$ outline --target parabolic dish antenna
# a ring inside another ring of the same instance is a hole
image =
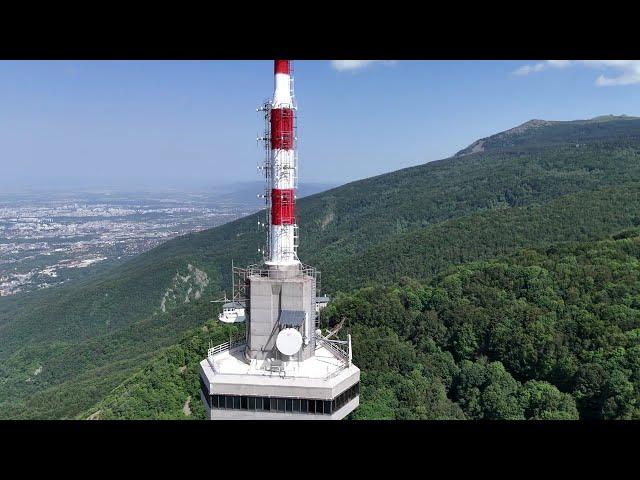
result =
[[[282,354],[287,355],[292,355],[298,352],[301,348],[303,339],[299,331],[293,328],[284,328],[278,335],[276,341],[276,347]]]

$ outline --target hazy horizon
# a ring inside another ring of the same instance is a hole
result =
[[[102,193],[106,192],[121,193],[146,193],[179,192],[189,193],[206,192],[216,189],[222,192],[230,192],[242,190],[243,188],[260,187],[264,182],[259,179],[253,181],[229,181],[212,182],[207,184],[186,182],[173,184],[154,184],[142,185],[133,183],[129,184],[90,183],[84,182],[35,185],[23,184],[4,185],[0,182],[1,194],[22,193],[27,194],[44,193],[68,193],[72,192],[85,193]],[[334,188],[342,184],[322,182],[300,182],[299,190],[310,188],[314,190]]]
[[[260,180],[255,167],[262,161],[264,150],[256,141],[264,125],[255,107],[273,94],[272,62],[261,61],[0,61],[0,186],[3,190],[97,188],[139,189],[194,188]],[[640,84],[639,61],[294,61],[295,70],[301,181],[337,185],[449,157],[476,140],[511,128],[534,118],[549,120],[576,120],[611,114],[637,115],[640,110],[640,96],[632,94]]]

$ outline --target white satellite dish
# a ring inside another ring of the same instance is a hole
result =
[[[302,336],[299,331],[293,328],[284,328],[278,335],[276,341],[276,347],[282,354],[287,355],[292,355],[296,353],[300,350],[303,341]]]

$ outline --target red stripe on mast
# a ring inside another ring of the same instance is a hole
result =
[[[271,196],[271,221],[272,225],[292,225],[295,223],[294,210],[295,201],[294,200],[294,189],[272,189]]]
[[[293,133],[294,121],[293,109],[284,108],[282,109],[272,109],[271,112],[270,124],[271,128],[271,149],[282,149],[289,150],[293,149],[293,141],[294,137]]]
[[[289,60],[275,60],[274,63],[274,74],[282,73],[283,74],[290,74],[290,69]]]

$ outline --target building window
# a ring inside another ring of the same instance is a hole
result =
[[[206,385],[201,380],[201,386],[208,408],[258,411],[279,412],[330,415],[338,410],[359,394],[359,383],[354,384],[332,400],[308,399],[277,397],[262,397],[231,395],[210,395],[206,391]]]
[[[331,406],[333,412],[337,411],[354,398],[359,395],[359,383],[356,383],[343,392],[334,399]]]
[[[209,392],[207,387],[205,383],[202,378],[203,377],[199,377],[200,383],[200,387],[202,392],[205,396],[209,395]]]

